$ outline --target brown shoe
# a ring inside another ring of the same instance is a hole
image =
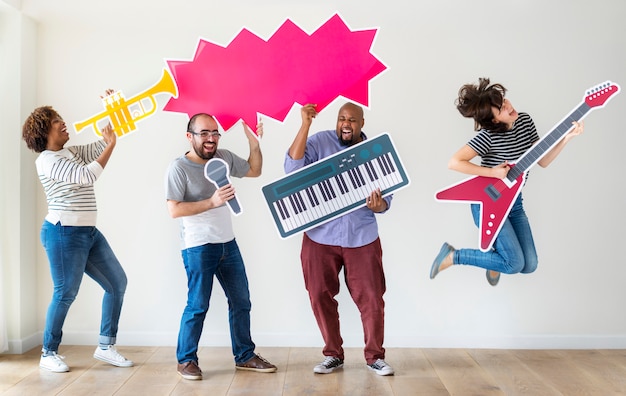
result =
[[[241,370],[246,370],[260,372],[269,373],[277,371],[277,367],[265,359],[260,356],[255,354],[251,359],[244,363],[236,363],[236,369]]]
[[[181,364],[178,364],[177,369],[178,373],[185,379],[192,380],[202,380],[202,372],[198,365],[196,361],[189,361]]]

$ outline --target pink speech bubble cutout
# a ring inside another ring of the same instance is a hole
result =
[[[200,112],[212,114],[224,129],[228,130],[240,119],[254,128],[257,122],[257,114],[263,114],[282,122],[294,104],[316,103],[318,112],[341,96],[365,106],[369,105],[369,81],[388,68],[369,52],[378,29],[351,31],[339,15],[335,14],[310,35],[305,32],[288,18],[267,41],[243,28],[226,48],[200,38],[192,61],[171,60],[167,61],[178,87],[178,97],[170,99],[163,110],[186,113],[190,116]]]

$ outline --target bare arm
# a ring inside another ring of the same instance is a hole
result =
[[[106,145],[105,149],[96,160],[104,169],[116,145],[116,140],[117,136],[109,122],[103,129],[102,133],[103,139]],[[101,100],[108,96],[116,92],[112,89],[106,89],[104,96],[100,96]]]
[[[261,175],[262,171],[262,161],[263,163],[262,153],[260,147],[260,143],[259,139],[263,136],[263,125],[260,121],[257,125],[257,135],[255,135],[245,123],[243,123],[244,131],[248,139],[250,148],[250,152],[248,162],[250,164],[250,168],[248,172],[245,176],[248,177],[257,177]]]
[[[167,205],[169,213],[172,218],[176,218],[184,216],[192,216],[223,205],[225,202],[233,198],[235,194],[235,190],[231,183],[220,188],[209,198],[204,200],[193,202],[187,202],[171,200],[167,200]]]
[[[492,168],[481,166],[473,163],[470,161],[478,155],[475,150],[468,145],[465,145],[457,151],[449,161],[448,168],[462,173],[473,175],[503,179],[507,175],[510,168],[507,162],[501,164]]]
[[[538,161],[539,165],[544,168],[550,165],[555,158],[556,158],[571,139],[583,133],[584,129],[584,122],[574,122],[574,129],[571,131],[558,143],[547,153]]]
[[[312,104],[307,104],[301,108],[301,115],[302,121],[301,126],[289,149],[289,155],[292,159],[297,160],[302,159],[305,153],[306,145],[311,124],[317,113],[315,109],[316,105]]]
[[[117,136],[113,130],[111,124],[107,124],[102,131],[103,139],[106,145],[100,156],[96,160],[104,169],[108,162],[114,149],[116,144],[116,140]]]

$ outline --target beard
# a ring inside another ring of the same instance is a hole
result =
[[[343,133],[339,132],[337,137],[340,144],[340,145],[345,146],[350,146],[356,143],[355,138],[356,135],[354,131],[352,131],[349,139],[345,139]]]
[[[214,156],[216,151],[209,152],[205,152],[203,145],[199,145],[199,146],[194,145],[193,148],[197,156],[204,160],[209,160],[213,158]]]
[[[338,137],[338,138],[340,145],[345,146],[350,146],[352,144],[352,140],[345,140],[340,137]]]

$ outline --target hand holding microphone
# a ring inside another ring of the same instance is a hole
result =
[[[225,161],[219,158],[213,158],[207,162],[204,169],[205,177],[215,185],[218,189],[231,183],[228,177],[229,173],[229,166]],[[232,199],[226,201],[232,213],[236,216],[242,213],[242,210],[235,194]]]

